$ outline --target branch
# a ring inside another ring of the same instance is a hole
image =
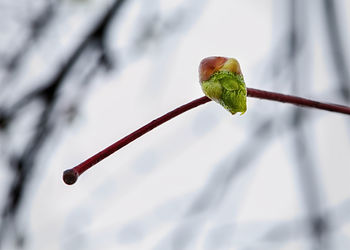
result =
[[[276,101],[284,103],[288,103],[300,106],[319,109],[324,110],[340,113],[346,114],[350,115],[350,107],[337,104],[319,102],[308,99],[290,95],[281,94],[279,93],[260,90],[259,89],[247,88],[247,96],[250,97],[269,100]]]
[[[75,183],[80,175],[93,166],[115,152],[153,129],[175,117],[183,113],[196,107],[211,101],[207,96],[203,96],[173,110],[154,120],[128,135],[96,154],[86,160],[73,168],[64,171],[63,175],[63,179],[66,184],[71,185]],[[251,88],[247,88],[247,96],[250,97],[263,99],[293,104],[306,107],[341,113],[350,115],[350,107],[334,104],[315,101],[304,98],[272,92],[255,89]]]

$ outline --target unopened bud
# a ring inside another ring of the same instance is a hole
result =
[[[219,57],[209,57],[202,60],[199,67],[199,76],[202,89],[206,96],[220,104],[226,109],[233,114],[240,112],[242,114],[246,112],[246,100],[247,92],[240,66],[237,60],[233,58]]]

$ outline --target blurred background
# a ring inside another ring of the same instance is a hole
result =
[[[157,250],[180,249],[237,249],[242,250],[285,249],[350,249],[350,190],[349,185],[350,123],[349,116],[249,98],[247,114],[232,116],[220,106],[211,102],[188,112],[152,131],[89,170],[72,186],[64,185],[61,173],[153,119],[176,107],[203,95],[198,80],[198,65],[202,58],[215,55],[238,58],[247,86],[331,102],[350,105],[350,12],[350,0],[143,0],[22,0],[18,1],[0,0],[0,249],[20,249],[32,250],[51,249],[153,249]]]

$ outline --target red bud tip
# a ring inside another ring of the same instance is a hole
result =
[[[63,180],[67,185],[71,185],[75,183],[77,180],[79,176],[79,174],[73,169],[67,169],[69,170],[65,170],[63,174]]]
[[[199,70],[199,74],[200,82],[207,81],[211,76],[211,75],[220,70],[219,69],[225,64],[225,62],[229,59],[225,57],[206,57],[208,58],[204,58],[200,63]]]

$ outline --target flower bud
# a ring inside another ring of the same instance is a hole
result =
[[[233,58],[219,57],[209,57],[202,60],[199,67],[199,76],[202,89],[206,96],[220,104],[226,109],[233,114],[238,112],[245,113],[246,109],[246,98],[247,92],[240,66],[237,60]]]

